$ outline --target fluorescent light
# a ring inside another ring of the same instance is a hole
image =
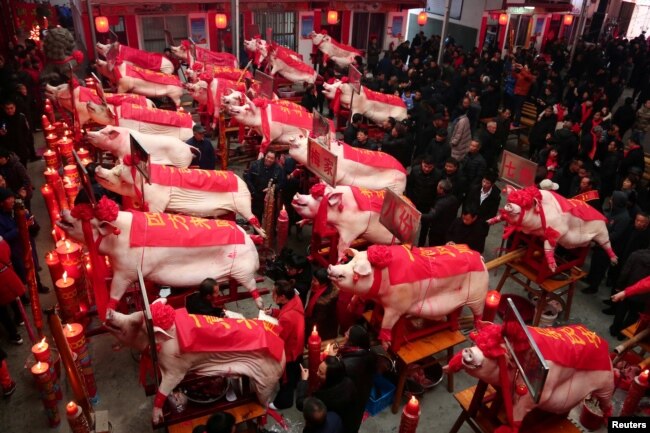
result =
[[[533,6],[524,6],[524,9],[530,10],[534,10],[536,8]]]

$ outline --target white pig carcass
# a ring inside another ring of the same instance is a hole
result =
[[[161,381],[153,405],[152,422],[158,425],[163,419],[163,405],[167,397],[188,373],[204,376],[247,376],[260,403],[265,407],[270,404],[278,390],[285,364],[284,345],[277,326],[256,320],[221,318],[190,314],[184,309],[174,310],[165,303],[167,299],[161,298],[151,305],[152,318],[156,343],[159,347],[157,355],[161,373]],[[125,345],[148,355],[149,339],[142,311],[126,315],[109,309],[104,324],[108,331]]]
[[[612,398],[615,388],[613,370],[609,355],[607,342],[598,335],[581,325],[577,325],[555,328],[540,328],[528,327],[528,331],[545,359],[549,368],[545,383],[541,391],[539,403],[535,403],[526,384],[517,370],[515,362],[505,345],[504,338],[504,328],[500,325],[482,322],[477,332],[470,334],[476,345],[465,349],[455,355],[445,369],[454,373],[464,369],[468,374],[503,390],[503,396],[506,408],[512,406],[511,412],[506,412],[508,424],[499,427],[495,432],[502,433],[517,433],[526,415],[535,408],[558,414],[566,414],[589,395],[598,402],[607,423],[606,419],[612,415]],[[532,356],[530,345],[521,328],[512,326],[513,331],[505,331],[510,343],[520,360]]]
[[[355,57],[363,55],[360,51],[348,45],[343,44],[336,41],[325,32],[317,33],[313,31],[309,34],[314,46],[323,53],[323,64],[326,64],[329,59],[333,60],[340,68],[345,68],[355,63]]]
[[[332,139],[330,145],[330,151],[337,156],[336,185],[354,186],[369,189],[379,189],[388,188],[401,195],[404,191],[406,186],[406,170],[396,159],[385,153],[352,147],[340,141]],[[309,167],[307,140],[296,139],[290,142],[289,154],[299,163]]]
[[[102,44],[98,42],[96,45],[97,52],[107,59],[112,50],[111,56],[114,55],[117,63],[123,61],[148,70],[157,71],[166,74],[172,74],[174,71],[174,64],[167,58],[161,54],[140,50],[115,42],[111,44]]]
[[[252,239],[232,221],[205,219],[175,214],[119,211],[116,203],[103,196],[95,209],[91,222],[93,234],[99,253],[110,258],[113,274],[107,310],[115,308],[129,286],[138,280],[135,264],[141,264],[144,279],[163,285],[182,287],[198,286],[206,277],[223,281],[233,279],[246,288],[255,300],[258,307],[262,308],[263,304],[256,287],[255,274],[259,267],[259,257]],[[65,211],[57,224],[70,237],[84,243],[81,218],[82,210]]]
[[[262,39],[258,35],[249,40],[244,40],[244,49],[246,50],[248,57],[252,60],[254,65],[258,68],[262,68],[268,57],[270,50],[270,45],[267,41]]]
[[[557,265],[554,256],[555,248],[558,244],[567,249],[586,247],[593,241],[599,244],[609,256],[612,264],[617,264],[617,257],[612,249],[606,224],[606,218],[592,207],[583,201],[567,199],[552,191],[540,190],[534,185],[521,190],[511,190],[507,197],[507,203],[497,216],[487,221],[490,225],[504,220],[508,224],[504,233],[504,237],[508,237],[513,231],[520,231],[524,233],[542,237],[544,241],[544,250],[547,263],[551,271],[556,271]]]
[[[86,110],[92,121],[102,125],[113,125],[123,127],[146,134],[153,134],[171,137],[184,141],[190,139],[193,135],[193,129],[194,124],[191,114],[181,111],[173,111],[141,106],[126,102],[112,108],[110,106],[89,101],[86,105]]]
[[[46,97],[53,101],[55,101],[64,108],[72,113],[73,105],[77,112],[78,120],[81,125],[86,124],[91,118],[87,108],[87,102],[92,102],[96,104],[103,104],[101,97],[97,94],[96,90],[86,87],[76,86],[73,93],[74,101],[71,98],[68,84],[63,84],[55,87],[47,84],[45,90]],[[115,110],[115,106],[124,103],[129,103],[155,109],[153,102],[141,95],[126,93],[103,93],[110,110]]]
[[[198,149],[191,146],[184,142],[174,137],[145,134],[123,127],[108,126],[98,131],[87,131],[87,138],[91,144],[101,150],[109,152],[122,161],[126,156],[131,154],[131,136],[150,154],[150,164],[171,165],[180,168],[187,168],[191,163],[194,156],[193,152],[198,152]]]
[[[373,245],[362,253],[350,248],[347,252],[353,256],[348,263],[328,266],[328,277],[341,290],[349,292],[362,298],[378,301],[384,309],[384,313],[379,336],[382,341],[390,342],[392,328],[401,316],[406,315],[438,320],[450,314],[463,306],[468,306],[473,314],[475,322],[479,321],[482,315],[488,288],[489,276],[480,254],[464,245],[451,245],[427,248],[412,248],[406,245],[385,246],[381,245]]]
[[[305,219],[314,221],[314,230],[322,230],[327,223],[333,226],[339,234],[338,249],[339,259],[345,258],[345,253],[355,239],[362,238],[374,244],[380,244],[387,245],[398,242],[385,226],[378,221],[385,194],[385,190],[376,190],[347,186],[338,186],[334,188],[321,183],[311,188],[309,195],[297,194],[293,197],[292,205],[298,214]]]
[[[276,44],[272,44],[268,58],[268,62],[270,69],[270,75],[274,76],[278,74],[293,83],[309,83],[313,84],[316,80],[318,76],[317,72],[310,66],[302,61],[294,51]]]
[[[179,46],[172,46],[170,47],[172,54],[181,60],[187,63],[190,68],[193,68],[196,62],[201,62],[210,64],[216,66],[225,66],[235,68],[239,67],[237,59],[233,54],[222,52],[216,52],[200,47],[196,45],[192,45],[190,41],[184,39]]]
[[[210,115],[210,122],[215,124],[218,119],[222,107],[221,104],[222,96],[231,90],[246,91],[244,82],[238,82],[222,78],[216,77],[208,80],[200,79],[193,83],[187,83],[186,87],[189,92],[201,107],[205,107],[205,111]]]
[[[352,103],[351,110],[352,114],[359,113],[366,117],[375,123],[380,125],[391,116],[399,122],[407,117],[407,109],[405,104],[400,97],[373,91],[364,86],[361,86],[361,93],[352,95],[354,91],[351,85],[347,81],[336,80],[332,83],[323,83],[323,93],[330,101],[330,105],[335,113],[338,113],[341,105],[349,110]]]
[[[231,212],[241,214],[261,236],[266,236],[257,219],[251,211],[251,195],[245,182],[232,171],[189,169],[180,169],[173,167],[154,164],[150,164],[150,182],[144,182],[141,173],[124,164],[120,164],[109,170],[98,166],[95,171],[95,177],[100,185],[106,189],[131,198],[135,207],[150,212],[169,212],[202,217],[217,217]],[[141,203],[143,196],[146,203]]]

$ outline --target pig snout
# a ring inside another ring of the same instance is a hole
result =
[[[469,369],[475,369],[479,368],[482,364],[483,360],[483,356],[481,352],[473,350],[473,348],[464,348],[462,351],[462,361],[464,366]]]
[[[344,278],[343,274],[338,267],[338,266],[329,265],[327,269],[328,278],[330,278],[330,280],[340,280]]]
[[[305,203],[301,194],[297,193],[296,193],[293,198],[291,204],[294,206],[304,207],[307,206],[307,203]]]

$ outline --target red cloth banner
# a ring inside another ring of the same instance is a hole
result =
[[[342,50],[347,51],[353,53],[354,56],[361,56],[362,54],[360,51],[353,47],[352,46],[341,43],[331,38],[331,43],[336,47]]]
[[[242,80],[247,79],[252,79],[252,74],[248,71],[244,72],[244,70],[230,66],[217,65],[211,64],[207,64],[205,67],[205,72],[211,73],[213,77],[216,77],[234,81]]]
[[[474,271],[481,271],[486,269],[479,253],[470,249],[467,245],[459,244],[425,248],[411,248],[405,245],[384,246],[389,248],[393,258],[388,266],[390,285],[408,283],[433,278],[446,278]]]
[[[573,325],[557,328],[541,328],[527,327],[545,359],[566,367],[582,370],[611,370],[608,343],[595,333],[581,325]]]
[[[311,67],[305,63],[299,60],[300,56],[299,54],[287,48],[274,44],[272,44],[271,55],[274,55],[288,66],[300,72],[311,75],[315,75],[316,71]]]
[[[369,189],[351,186],[352,193],[358,206],[361,211],[368,211],[380,213],[382,208],[385,196],[385,190],[371,190]]]
[[[374,91],[364,86],[362,86],[363,95],[364,94],[368,100],[382,103],[397,106],[407,108],[404,102],[399,96],[386,94]]]
[[[567,199],[560,195],[551,191],[549,191],[558,202],[562,211],[571,213],[574,216],[585,221],[590,221],[599,220],[606,221],[605,216],[596,210],[586,202],[576,199]]]
[[[132,48],[128,46],[120,44],[119,49],[118,58],[135,64],[143,68],[156,71],[160,70],[163,61],[163,57],[161,54],[149,52]]]
[[[116,93],[105,93],[106,101],[109,104],[116,105],[120,105],[126,102],[137,105],[146,106],[147,104],[147,100],[145,96],[128,93],[114,94]],[[79,102],[88,102],[90,101],[97,104],[102,104],[103,102],[95,90],[87,87],[79,87]]]
[[[244,234],[233,221],[208,219],[186,216],[175,214],[140,212],[132,211],[133,217],[130,235],[130,247],[199,247],[221,245],[244,244],[245,240]]]
[[[238,192],[238,187],[237,178],[234,173],[229,171],[180,168],[169,166],[154,164],[150,164],[151,178],[152,183],[168,186],[213,192]]]
[[[284,350],[284,341],[279,337],[280,327],[264,321],[251,319],[239,319],[221,318],[210,316],[189,314],[185,308],[175,310],[175,320],[176,332],[181,352],[254,352],[265,351],[280,363],[282,359]]]
[[[294,126],[306,130],[307,135],[313,126],[313,114],[305,111],[304,109],[292,107],[284,104],[277,104],[269,101],[270,111],[272,122],[276,123],[276,122]]]
[[[364,149],[356,148],[342,142],[338,142],[343,146],[343,157],[346,159],[357,162],[361,164],[379,168],[385,168],[398,170],[406,174],[405,168],[394,158],[386,153]]]
[[[165,85],[171,85],[179,87],[182,87],[182,84],[177,76],[171,75],[149,70],[128,64],[125,64],[125,75],[129,77],[141,79],[148,82]],[[113,68],[116,80],[120,80],[121,76],[117,65]]]
[[[233,55],[229,53],[221,52],[215,52],[195,45],[196,55],[196,61],[205,62],[217,66],[222,66],[233,67],[238,64],[237,58]]]
[[[287,107],[291,109],[296,110],[303,111],[309,113],[304,107],[299,104],[296,103],[289,100],[281,99],[272,99],[274,100],[269,100],[269,103],[274,105]]]
[[[120,119],[125,119],[145,122],[148,123],[171,126],[182,128],[192,128],[193,126],[192,115],[186,112],[181,112],[152,108],[129,103],[121,104]]]

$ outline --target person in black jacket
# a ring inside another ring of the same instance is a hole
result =
[[[25,167],[19,160],[17,156],[6,149],[0,147],[0,174],[4,179],[6,183],[6,187],[17,194],[23,201],[27,209],[31,211],[31,200],[33,196],[34,187]]]
[[[327,408],[323,402],[317,398],[309,397],[305,399],[303,406],[303,416],[306,423],[302,433],[344,433],[342,421],[339,415],[331,411],[327,412]]]
[[[634,100],[630,97],[625,99],[625,103],[618,108],[615,112],[612,119],[613,124],[619,125],[619,130],[621,138],[633,125],[635,120],[636,114],[633,105]]]
[[[276,161],[277,153],[272,150],[268,150],[263,158],[252,162],[248,170],[244,172],[244,179],[251,194],[251,205],[253,213],[262,224],[264,209],[264,199],[270,182],[276,187],[275,192],[277,197],[277,195],[284,185],[284,175],[282,167]]]
[[[479,184],[487,167],[487,164],[485,159],[480,152],[481,144],[477,139],[472,139],[469,148],[468,152],[462,162],[462,173],[469,187],[471,187]]]
[[[433,162],[438,169],[442,169],[445,165],[445,163],[451,156],[451,148],[448,141],[448,129],[440,128],[436,130],[434,138],[430,142],[425,152],[426,155],[431,155]]]
[[[352,145],[357,136],[357,132],[359,131],[363,119],[363,115],[359,113],[355,113],[352,117],[350,122],[347,126],[343,133],[343,141],[347,144]]]
[[[441,177],[441,172],[435,168],[435,163],[432,155],[426,155],[418,165],[413,165],[410,173],[407,177],[407,181],[405,194],[413,203],[418,211],[423,212],[428,212],[431,208],[435,200],[435,194],[434,192]]]
[[[356,403],[358,399],[357,391],[353,382],[350,378],[346,376],[345,366],[341,360],[334,356],[327,356],[324,361],[320,364],[317,374],[321,382],[321,387],[317,390],[313,392],[312,396],[321,400],[326,406],[328,411],[336,412],[342,419],[345,433],[358,433],[354,428],[356,424],[358,407]],[[302,411],[304,402],[308,394],[308,386],[309,370],[302,367],[301,380],[298,384],[296,392],[296,408]]]
[[[312,282],[312,272],[311,265],[305,256],[296,254],[291,254],[285,263],[286,275],[286,279],[291,281],[294,289],[298,291],[300,297],[303,305],[306,305],[307,299],[307,295],[310,289]]]
[[[411,140],[407,137],[408,131],[405,125],[398,121],[393,127],[387,135],[386,133],[380,145],[380,150],[392,156],[400,162],[404,167],[408,167],[410,165],[413,148]]]
[[[633,135],[628,140],[628,148],[625,152],[620,164],[618,173],[619,183],[622,182],[623,178],[627,175],[631,167],[638,167],[643,172],[645,168],[644,151],[639,140]]]
[[[445,163],[441,178],[449,180],[451,183],[452,191],[453,196],[454,194],[460,203],[463,200],[466,192],[466,180],[460,170],[460,163],[454,158],[450,156]]]
[[[458,210],[459,202],[458,198],[452,193],[452,186],[451,181],[444,179],[438,182],[437,189],[437,198],[432,209],[427,213],[422,215],[421,220],[430,224],[428,238],[430,246],[436,246],[443,245],[446,241],[446,232],[449,226],[456,216]]]
[[[529,136],[529,157],[532,157],[544,147],[547,139],[553,136],[557,121],[557,117],[553,112],[552,106],[547,106],[542,114],[531,129]]]
[[[305,304],[305,330],[312,330],[315,325],[322,340],[332,339],[338,337],[338,324],[336,312],[339,292],[338,288],[334,287],[328,276],[326,268],[318,268],[313,273],[310,290],[307,295],[307,301]],[[311,331],[305,333],[305,344],[306,342]]]
[[[489,228],[486,222],[479,220],[477,210],[472,208],[466,208],[462,210],[462,215],[454,220],[448,228],[446,235],[446,242],[457,244],[466,244],[473,250],[483,253],[485,245],[485,240],[487,236]]]
[[[213,316],[218,317],[224,317],[223,305],[217,302],[220,293],[218,284],[216,280],[212,278],[206,278],[201,283],[199,287],[199,291],[189,295],[186,299],[186,308],[188,313]]]
[[[9,100],[4,102],[4,112],[0,119],[0,147],[15,153],[19,158],[21,163],[26,167],[29,160],[36,161],[36,156],[33,135],[28,120],[22,113],[17,113],[15,101]]]
[[[484,174],[480,187],[479,185],[470,190],[466,197],[464,204],[465,208],[473,208],[477,210],[479,220],[486,221],[496,216],[499,208],[501,197],[501,193],[499,189],[495,184],[497,177],[496,173],[489,171]]]
[[[216,165],[216,160],[214,148],[210,140],[205,136],[206,132],[205,128],[199,124],[193,125],[193,137],[187,140],[186,143],[199,149],[200,153],[201,154],[194,157],[191,163],[192,166],[198,166],[199,169],[208,170],[214,170]]]

